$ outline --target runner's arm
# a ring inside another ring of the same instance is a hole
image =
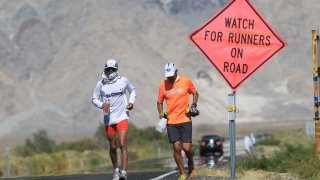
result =
[[[191,108],[190,110],[192,110],[190,111],[194,113],[198,110],[196,109],[199,95],[197,91],[196,90],[194,94],[193,92],[193,98]]]
[[[199,96],[199,93],[196,91],[193,95],[193,97],[192,104],[198,105],[197,104]]]
[[[160,119],[164,117],[163,107],[163,103],[159,103],[157,100],[157,108],[159,113],[159,117]]]
[[[133,85],[129,79],[124,77],[124,80],[126,84],[126,87],[129,93],[129,103],[134,104],[136,99],[136,89]]]
[[[160,85],[158,93],[157,108],[159,115],[159,117],[160,119],[164,117],[163,106],[164,97],[164,93],[163,86],[164,86],[163,81]]]
[[[189,80],[189,88],[188,86],[189,93],[193,95],[192,106],[190,107],[195,107],[195,108],[197,107],[197,103],[198,101],[199,95],[196,89],[191,80]],[[191,112],[195,112],[196,110],[197,109],[191,108]]]
[[[135,88],[128,78],[124,77],[125,85],[126,83],[126,88],[129,92],[129,101],[126,108],[127,110],[131,110],[133,109],[133,105],[136,99],[136,92]]]
[[[101,81],[100,81],[97,83],[92,96],[92,104],[96,107],[102,109],[103,102],[101,100],[100,93],[101,85]]]

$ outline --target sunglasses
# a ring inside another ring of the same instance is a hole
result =
[[[104,71],[106,72],[110,71],[110,70],[114,72],[117,71],[117,68],[107,67],[109,68],[105,68]]]

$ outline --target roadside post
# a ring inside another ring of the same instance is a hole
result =
[[[236,92],[231,93],[233,94],[228,94],[228,105],[227,107],[229,124],[230,150],[230,160],[231,158],[230,167],[230,177],[231,179],[235,179],[235,167],[236,161],[235,163],[236,157],[236,152],[235,133],[235,128],[236,110],[236,100],[235,95],[236,97]]]
[[[311,121],[307,121],[309,122],[306,122],[306,135],[313,136],[315,135],[315,123]]]
[[[312,54],[313,68],[313,72],[314,92],[314,111],[315,115],[314,119],[315,125],[315,131],[316,151],[320,159],[320,130],[319,111],[319,61],[317,53],[317,51],[319,47],[318,42],[319,44],[319,36],[317,31],[316,30],[312,30]]]
[[[11,170],[10,155],[10,148],[8,147],[6,147],[3,155],[5,163],[6,169],[6,177],[9,178],[11,177]]]
[[[313,140],[315,136],[315,122],[313,121],[308,121],[308,123],[307,121],[305,125],[306,127],[306,135],[310,136],[310,142],[313,142]]]
[[[286,42],[278,35],[276,33],[249,0],[230,0],[220,11],[196,30],[189,35],[190,40],[206,57],[225,80],[232,90],[232,94],[228,94],[228,107],[227,105],[229,123],[230,147],[230,156],[231,160],[230,167],[230,179],[235,179],[236,148],[235,139],[236,104],[235,97],[237,88],[245,81],[251,77],[254,73],[264,65],[276,54],[287,46]]]

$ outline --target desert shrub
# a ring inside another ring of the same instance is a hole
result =
[[[109,143],[107,143],[107,138],[105,132],[106,134],[105,129],[105,125],[103,123],[99,123],[99,125],[95,133],[94,137],[97,143],[100,148],[109,148]]]
[[[288,173],[295,174],[304,179],[316,179],[320,177],[320,171],[319,173],[320,165],[320,161],[317,155],[314,144],[306,147],[299,144],[292,145],[287,143],[286,145],[282,146],[279,151],[275,151],[270,157],[263,156],[256,156],[258,157],[251,156],[247,159],[239,164],[240,168],[249,169],[260,169],[268,171],[284,173]]]
[[[56,149],[56,145],[54,140],[49,138],[49,137],[46,131],[44,130],[39,130],[38,132],[33,134],[33,142],[32,147],[34,148],[35,152],[40,153],[51,153],[55,151]]]
[[[93,168],[98,166],[102,163],[102,159],[98,154],[94,153],[89,153],[86,158],[85,165],[90,168]]]
[[[14,152],[21,156],[25,157],[39,153],[51,153],[56,151],[58,149],[54,140],[50,139],[46,131],[44,130],[39,130],[38,132],[34,133],[33,132],[32,139],[27,138],[25,141],[25,144],[22,146],[17,146],[14,150]]]
[[[32,139],[28,138],[25,141],[24,145],[15,147],[14,152],[18,155],[24,157],[30,156],[41,153],[52,153],[65,150],[72,150],[80,152],[82,152],[86,150],[95,150],[100,148],[98,143],[93,140],[88,138],[77,141],[65,142],[63,142],[57,145],[54,140],[50,139],[46,131],[44,130],[39,130],[38,132],[33,134]]]
[[[34,175],[49,174],[53,174],[56,170],[57,172],[57,166],[56,168],[57,163],[55,159],[51,156],[48,154],[40,154],[32,156],[31,156],[25,159],[24,164],[25,167],[28,167],[29,175]],[[59,159],[63,161],[63,163],[62,164],[66,165],[66,160],[64,159]],[[66,169],[65,167],[62,169]]]
[[[64,142],[57,146],[60,151],[63,150],[72,150],[80,152],[82,152],[86,150],[94,150],[99,149],[98,143],[94,141],[91,139],[87,138],[82,140],[70,142]]]
[[[281,141],[277,139],[275,139],[275,138],[271,136],[272,137],[267,137],[267,138],[262,140],[257,143],[259,145],[276,146],[280,145]]]
[[[164,133],[162,134],[156,131],[154,127],[148,127],[141,129],[137,128],[134,124],[130,123],[129,124],[129,130],[128,141],[130,145],[135,145],[133,144],[142,145],[148,144],[152,141],[157,141],[157,144],[160,146],[167,144],[167,137]]]
[[[263,155],[259,157],[257,156],[248,156],[248,157],[245,161],[241,162],[240,161],[240,166],[246,169],[256,169],[267,170],[268,166],[271,162],[270,161],[266,156]]]

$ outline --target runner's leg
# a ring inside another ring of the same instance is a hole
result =
[[[118,132],[118,135],[120,146],[122,156],[121,158],[122,166],[122,170],[126,170],[128,162],[128,158],[127,143],[127,137],[128,131],[121,130],[123,131]]]
[[[181,129],[182,137],[181,135],[182,143],[182,147],[188,159],[188,162],[189,176],[191,172],[194,171],[194,159],[193,161],[194,152],[193,152],[191,144],[192,144],[192,122],[188,122],[183,124]]]
[[[181,152],[182,148],[182,146],[181,141],[177,141],[173,143],[174,154],[174,158],[175,160],[181,175],[185,175],[186,174],[184,170],[184,168],[182,156]]]
[[[115,131],[112,126],[106,126],[106,132],[108,139],[110,148],[109,149],[109,153],[114,169],[118,168],[117,157],[117,142],[116,135]]]
[[[192,171],[194,167],[194,163],[193,158],[194,153],[191,147],[191,143],[182,143],[182,146],[185,153],[188,159],[188,162],[189,170]]]
[[[116,127],[118,133],[118,137],[121,151],[121,160],[122,170],[126,170],[127,169],[128,159],[127,143],[128,129],[128,120],[126,119],[119,122]]]
[[[112,134],[114,135],[108,135],[108,138],[110,146],[110,152],[109,150],[110,158],[111,158],[114,169],[118,167],[117,160],[117,153],[116,148],[117,150],[116,134]]]

